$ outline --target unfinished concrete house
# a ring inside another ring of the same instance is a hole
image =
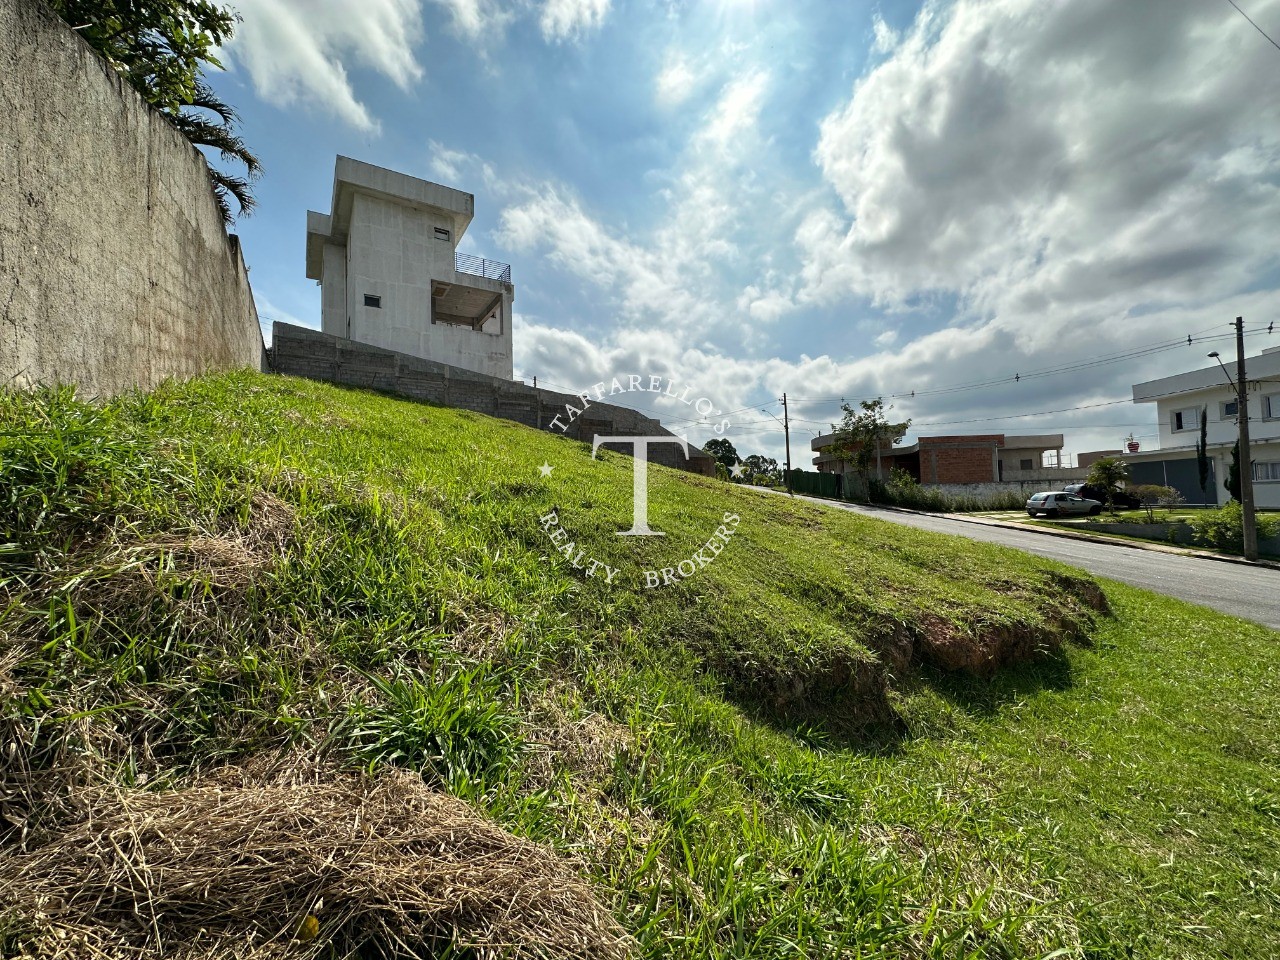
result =
[[[474,195],[346,157],[337,157],[330,213],[307,212],[306,275],[322,286],[321,324],[323,333],[509,380],[513,374],[511,312],[514,295],[510,266],[456,251],[474,213]]]

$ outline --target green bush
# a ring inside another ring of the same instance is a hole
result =
[[[1240,552],[1243,548],[1243,512],[1240,504],[1233,501],[1219,509],[1202,511],[1188,519],[1197,543],[1232,552]],[[1274,537],[1280,530],[1280,519],[1260,514],[1257,518],[1257,533],[1259,540]]]

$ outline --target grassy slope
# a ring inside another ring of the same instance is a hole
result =
[[[296,381],[247,375],[207,379],[97,411],[62,401],[0,401],[7,430],[0,516],[19,545],[0,556],[11,605],[0,622],[4,720],[36,768],[83,756],[121,782],[180,783],[212,765],[279,748],[318,750],[344,764],[412,766],[503,822],[572,856],[650,952],[695,956],[878,955],[1023,956],[1063,949],[1092,956],[1271,956],[1280,942],[1280,786],[1275,633],[1122,586],[1106,587],[1117,615],[1097,622],[1091,650],[1076,647],[985,680],[891,666],[893,646],[926,621],[949,633],[1049,632],[1086,614],[1045,601],[1063,568],[1022,554],[935,536],[656,469],[650,515],[669,537],[626,543],[651,558],[692,553],[728,509],[743,521],[718,561],[683,586],[649,593],[634,588],[640,567],[622,565],[618,590],[572,574],[536,523],[553,506],[576,538],[601,558],[621,556],[614,531],[630,525],[630,461],[615,454],[592,466],[584,448],[499,421]],[[896,673],[886,704],[877,702],[886,672]],[[888,706],[904,721],[890,736]]]

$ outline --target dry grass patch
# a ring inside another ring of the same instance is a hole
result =
[[[301,781],[281,776],[264,782],[233,768],[190,788],[170,792],[106,791],[86,802],[84,817],[38,847],[0,858],[0,914],[11,942],[7,952],[44,957],[164,958],[208,956],[246,958],[366,955],[428,957],[449,944],[470,948],[482,957],[620,958],[632,954],[632,941],[579,877],[553,854],[492,824],[464,802],[427,788],[418,777],[392,771],[374,780],[323,772]]]

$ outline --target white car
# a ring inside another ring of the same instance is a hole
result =
[[[1065,492],[1045,492],[1035,494],[1026,501],[1025,508],[1028,515],[1032,517],[1042,513],[1048,517],[1056,517],[1060,515],[1098,515],[1104,506],[1098,501],[1084,498]]]

